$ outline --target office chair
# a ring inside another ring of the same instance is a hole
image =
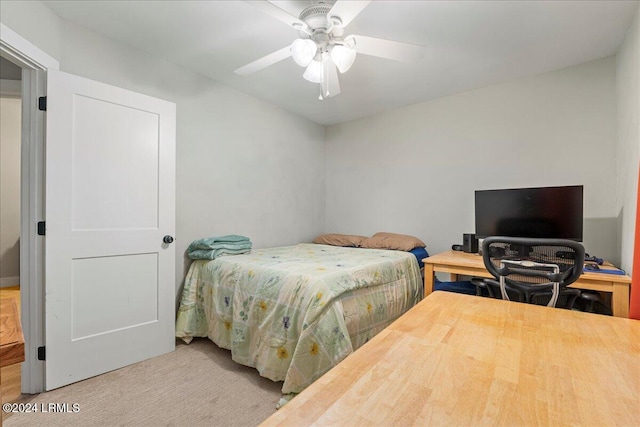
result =
[[[579,278],[583,268],[585,252],[581,244],[572,240],[555,239],[521,238],[492,236],[483,240],[482,253],[485,266],[494,279],[481,279],[475,278],[471,281],[479,288],[486,287],[491,296],[508,300],[516,299],[521,302],[546,305],[552,307],[561,306],[570,310],[580,294],[580,290],[566,287]],[[559,299],[562,303],[558,304]]]

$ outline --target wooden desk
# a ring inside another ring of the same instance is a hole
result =
[[[424,259],[424,286],[425,296],[432,292],[435,272],[451,273],[451,281],[456,281],[458,275],[465,275],[481,277],[493,277],[486,269],[481,255],[449,250]],[[575,288],[612,293],[612,308],[613,316],[628,318],[629,314],[629,301],[631,278],[626,275],[620,275],[588,272],[582,274],[578,280],[570,286]]]
[[[0,298],[0,367],[8,366],[15,363],[23,362],[25,358],[24,351],[24,340],[15,298]]]
[[[350,425],[418,426],[535,425],[638,425],[640,418],[640,321],[551,308],[446,292],[434,292],[298,395],[264,422],[262,426]]]

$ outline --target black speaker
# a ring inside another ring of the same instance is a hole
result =
[[[478,251],[478,240],[475,235],[476,234],[469,234],[465,233],[464,235],[463,233],[463,251],[467,253],[477,253]]]

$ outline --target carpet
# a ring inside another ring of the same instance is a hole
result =
[[[229,351],[218,347],[208,339],[195,339],[189,346],[178,340],[174,352],[151,359],[67,386],[37,395],[21,402],[37,406],[39,413],[12,413],[3,423],[7,427],[32,426],[36,425],[61,426],[256,426],[272,414],[281,395],[281,384],[259,376],[257,370],[234,363]]]

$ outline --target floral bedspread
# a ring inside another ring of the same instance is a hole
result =
[[[299,244],[294,246],[254,250],[251,254],[222,257],[211,261],[201,260],[192,263],[186,278],[176,325],[176,336],[188,343],[194,337],[208,337],[219,346],[231,350],[233,360],[241,364],[257,368],[260,374],[275,381],[283,381],[283,403],[309,385],[420,300],[423,289],[417,259],[409,252],[339,247],[313,244]]]

